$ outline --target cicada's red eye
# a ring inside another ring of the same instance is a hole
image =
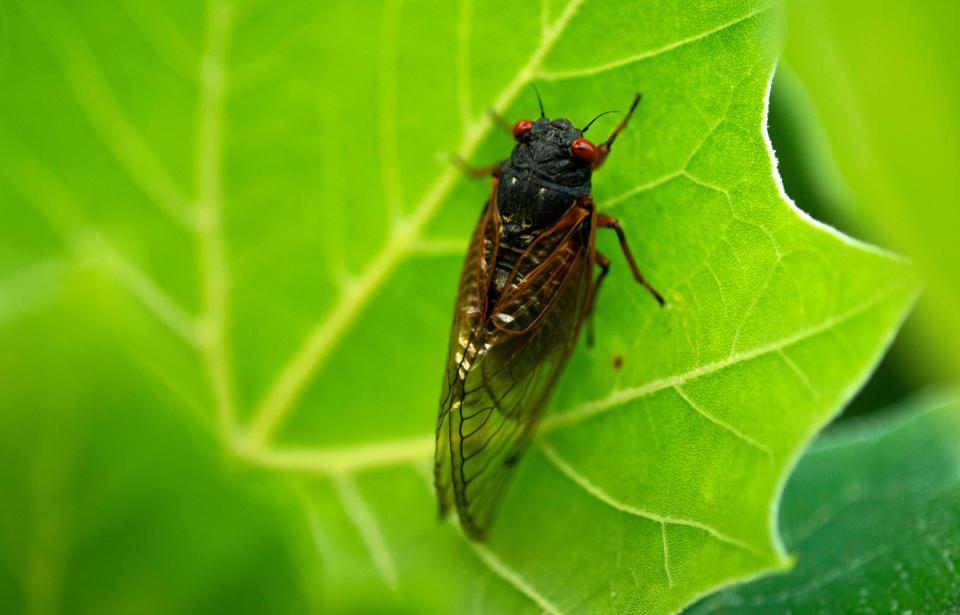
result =
[[[514,125],[512,129],[513,137],[518,138],[522,135],[530,131],[533,125],[532,121],[528,119],[522,119],[517,121]]]
[[[578,158],[587,162],[593,162],[597,159],[598,151],[596,146],[590,141],[582,137],[581,137],[574,140],[570,146],[571,152]]]

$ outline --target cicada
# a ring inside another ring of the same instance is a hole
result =
[[[635,278],[663,306],[662,296],[647,282],[634,261],[621,226],[615,218],[599,213],[591,193],[592,173],[605,163],[615,139],[626,127],[641,98],[638,93],[624,118],[600,146],[583,137],[595,118],[581,130],[566,119],[547,119],[541,100],[539,120],[521,119],[511,127],[515,143],[510,158],[486,169],[471,170],[475,175],[492,175],[492,190],[471,240],[461,274],[437,421],[434,476],[441,517],[455,507],[465,535],[480,541],[486,535],[517,464],[534,437],[547,402],[573,350],[582,324],[590,313],[611,262],[595,248],[597,228],[613,229]]]

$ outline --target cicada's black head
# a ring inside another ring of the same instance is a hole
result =
[[[518,171],[526,171],[548,183],[574,189],[583,194],[589,193],[593,161],[596,157],[594,148],[594,156],[584,155],[573,145],[590,144],[583,136],[583,132],[566,119],[554,119],[542,118],[532,122],[523,119],[514,126],[514,133],[517,143],[513,150],[509,164]]]
[[[497,192],[497,204],[507,235],[528,240],[539,231],[548,228],[558,221],[577,199],[590,194],[593,166],[598,157],[598,147],[585,138],[582,131],[566,119],[551,119],[543,117],[535,121],[521,119],[512,127],[516,144],[509,159],[500,164],[501,175]]]

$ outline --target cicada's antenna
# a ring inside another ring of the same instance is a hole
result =
[[[589,121],[587,125],[580,131],[585,134],[590,127],[596,120],[605,115],[620,112],[616,110],[610,110],[612,111],[607,111],[599,114]]]
[[[538,89],[535,84],[531,82],[531,86],[534,90],[536,94],[541,114],[541,119],[546,117],[542,100],[540,93]]]

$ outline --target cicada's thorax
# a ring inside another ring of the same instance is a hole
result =
[[[507,283],[519,256],[534,239],[557,223],[578,199],[590,194],[592,167],[574,156],[570,150],[570,142],[584,134],[565,119],[535,121],[529,132],[520,137],[509,159],[502,162],[496,196],[500,222],[500,246],[495,267],[492,292],[499,294]],[[511,282],[518,283],[526,272],[518,271]],[[536,262],[524,263],[535,266]]]

